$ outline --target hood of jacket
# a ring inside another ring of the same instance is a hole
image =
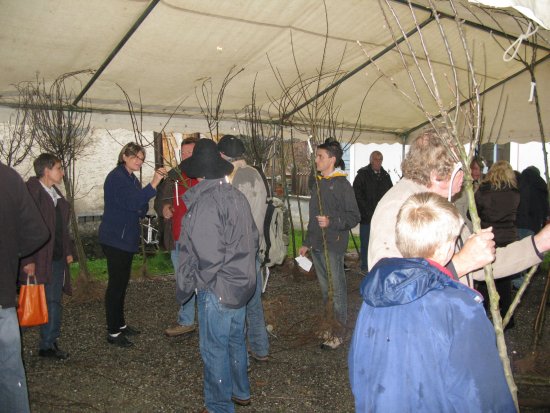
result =
[[[320,175],[322,174],[317,174],[317,179],[321,180],[325,179],[327,180],[338,177],[347,177],[348,174],[340,168],[338,167],[333,170],[330,175],[326,176]]]
[[[361,283],[360,292],[365,303],[373,307],[387,307],[408,304],[422,297],[430,291],[447,287],[462,288],[469,290],[476,301],[480,302],[482,298],[478,293],[457,282],[424,259],[420,258],[384,258],[377,263]]]
[[[187,190],[183,196],[183,200],[187,206],[188,210],[192,207],[193,203],[197,200],[201,193],[210,190],[210,189],[223,184],[225,181],[224,177],[219,179],[204,179],[200,181],[195,185]]]

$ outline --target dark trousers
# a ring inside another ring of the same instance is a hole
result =
[[[500,297],[499,304],[501,316],[504,317],[508,310],[511,305],[512,299],[512,277],[506,277],[504,278],[496,279],[495,282],[496,289]],[[485,282],[479,282],[479,283],[476,289],[483,295],[484,299],[484,305],[487,310],[489,309],[489,296],[486,284]]]
[[[107,326],[109,334],[115,334],[120,332],[120,328],[126,325],[124,317],[124,304],[126,292],[131,272],[131,266],[134,253],[125,251],[109,246],[101,244],[102,248],[107,260],[108,278],[108,283],[105,296],[105,302]]]

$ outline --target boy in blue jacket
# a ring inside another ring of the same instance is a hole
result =
[[[361,283],[361,294],[364,300],[356,324],[348,359],[350,379],[357,412],[515,412],[514,402],[506,382],[503,368],[497,352],[494,330],[485,313],[480,294],[457,281],[445,267],[454,254],[455,246],[463,221],[455,207],[438,195],[426,192],[411,196],[400,209],[397,220],[396,233],[397,246],[404,258],[387,258],[380,260]]]

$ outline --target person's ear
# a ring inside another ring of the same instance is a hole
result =
[[[431,171],[430,174],[430,183],[428,187],[437,187],[440,182],[438,179],[437,174],[435,171]]]

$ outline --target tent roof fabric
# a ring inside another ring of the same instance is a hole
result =
[[[173,114],[192,118],[202,116],[204,90],[215,100],[224,79],[232,69],[237,74],[226,88],[222,105],[225,120],[242,116],[244,107],[251,104],[254,85],[256,103],[264,120],[277,119],[339,78],[350,76],[335,89],[334,104],[338,124],[351,128],[359,117],[362,142],[381,141],[377,136],[389,134],[397,141],[426,122],[426,115],[403,94],[414,95],[400,55],[392,45],[392,28],[397,38],[401,35],[395,23],[383,17],[390,10],[375,0],[297,0],[262,1],[254,0],[222,1],[218,0],[1,0],[0,41],[3,58],[0,62],[0,105],[14,105],[18,95],[14,84],[43,78],[48,83],[65,73],[90,69],[97,72],[79,75],[79,82],[72,84],[76,97],[81,91],[96,111],[126,111],[128,106],[121,88],[128,94],[136,107],[142,107],[145,114]],[[503,62],[503,51],[526,30],[527,20],[514,10],[516,18],[502,12],[480,8],[463,0],[456,2],[482,90],[491,90],[484,95],[485,139],[499,142],[539,140],[540,134],[534,105],[528,103],[532,78],[520,61]],[[420,33],[410,35],[412,45],[426,42],[436,78],[442,86],[452,78],[447,53],[434,18],[426,7],[429,2],[420,0],[413,7],[417,23],[426,22]],[[535,37],[522,42],[517,53],[529,61],[533,53],[532,42],[537,42],[535,77],[541,106],[546,114],[543,127],[550,131],[550,33],[541,27]],[[459,84],[465,100],[468,88],[467,63],[455,23],[451,4],[440,0],[437,5],[460,79]],[[405,31],[415,32],[415,23],[405,1],[397,0],[390,3]],[[316,79],[320,72],[323,79],[312,83],[305,96],[292,89],[286,96],[281,89],[309,79]],[[438,113],[425,88],[418,87],[429,113]],[[449,87],[441,87],[442,101],[453,103],[454,98]],[[312,104],[307,106],[288,120],[299,123]],[[405,61],[412,66],[412,54],[403,47]],[[423,68],[428,64],[424,56],[417,55]],[[365,53],[379,57],[372,63]]]

